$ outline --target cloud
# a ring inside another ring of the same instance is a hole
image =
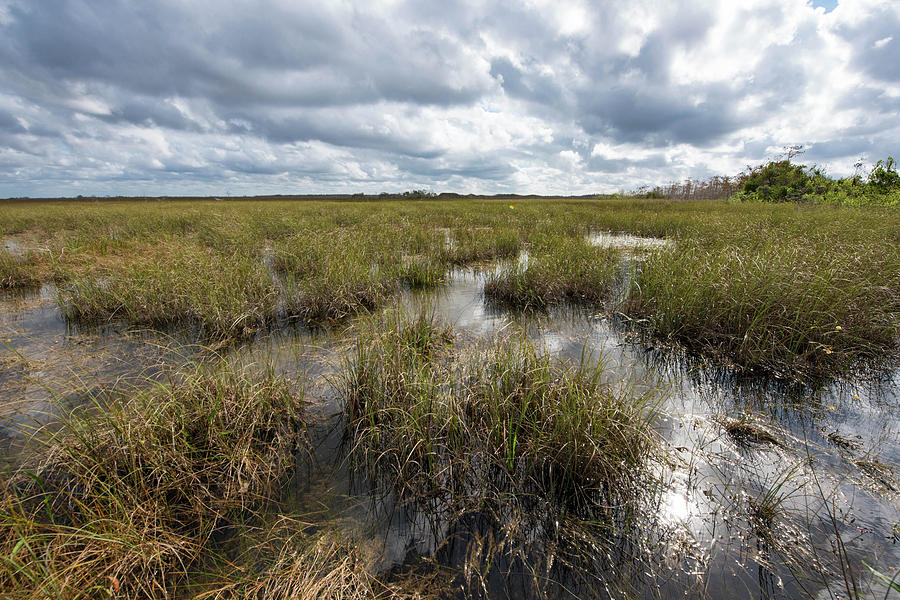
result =
[[[12,114],[4,110],[0,110],[0,131],[11,133],[24,133],[27,131],[16,117]]]
[[[124,194],[351,192],[421,188],[462,192],[585,193],[740,170],[786,144],[806,144],[806,158],[824,163],[833,173],[849,172],[860,154],[876,159],[895,152],[900,126],[900,63],[893,59],[898,53],[900,6],[881,0],[843,0],[829,13],[802,0],[636,2],[622,5],[574,0],[564,6],[549,0],[514,3],[462,0],[430,4],[406,0],[324,2],[219,0],[94,3],[86,0],[0,1],[0,196],[91,193]]]
[[[853,2],[850,7],[857,9],[851,13],[849,8],[841,7],[841,13],[847,10],[846,20],[835,24],[834,31],[848,44],[850,57],[854,68],[876,80],[900,84],[900,61],[896,60],[900,52],[900,40],[896,40],[895,36],[900,29],[900,11],[894,3],[867,3]]]

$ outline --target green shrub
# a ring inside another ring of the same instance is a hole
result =
[[[879,193],[885,193],[900,190],[900,175],[895,168],[896,163],[893,157],[889,156],[886,160],[879,160],[870,173],[867,183],[868,187]]]
[[[754,168],[743,176],[739,192],[734,198],[743,201],[768,202],[790,202],[809,201],[819,203],[856,206],[871,205],[900,205],[900,175],[896,170],[896,163],[893,157],[878,161],[865,179],[859,174],[849,177],[836,179],[828,178],[820,168],[793,164],[789,160],[773,161]]]
[[[746,176],[740,191],[758,201],[771,202],[800,201],[807,195],[822,194],[827,190],[827,179],[822,171],[815,167],[809,167],[793,164],[789,160],[773,161],[755,168]]]

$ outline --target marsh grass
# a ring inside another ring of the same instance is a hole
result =
[[[890,576],[879,571],[868,565],[865,565],[876,579],[886,588],[886,590],[900,593],[900,576],[900,572],[894,574]],[[887,597],[887,592],[884,596]]]
[[[890,465],[873,458],[871,459],[860,459],[852,461],[857,467],[877,484],[889,492],[896,492],[900,491],[900,483],[898,483],[896,474],[894,468]]]
[[[32,264],[33,260],[29,255],[18,257],[12,255],[4,248],[0,248],[0,290],[27,287],[31,287],[39,285],[40,281]]]
[[[133,259],[125,266],[102,276],[91,275],[75,279],[58,289],[58,300],[67,318],[83,323],[96,323],[123,320],[133,325],[161,327],[178,324],[194,327],[210,337],[219,338],[234,336],[241,337],[257,331],[275,316],[277,292],[273,281],[260,262],[249,256],[237,253],[227,256],[210,251],[183,248],[177,245],[160,248],[148,256]]]
[[[795,379],[845,373],[869,362],[897,358],[900,236],[896,209],[878,206],[844,207],[604,197],[600,199],[521,199],[512,207],[507,200],[364,201],[157,201],[0,203],[2,231],[49,251],[15,264],[0,256],[6,280],[58,283],[60,308],[75,322],[115,321],[159,328],[188,327],[212,338],[240,338],[290,319],[328,322],[372,309],[406,287],[440,286],[451,268],[509,259],[508,267],[488,282],[486,298],[509,305],[536,307],[571,301],[602,305],[604,310],[618,310],[607,294],[613,258],[580,242],[590,231],[608,231],[669,238],[676,245],[645,260],[623,310],[657,338],[681,344],[698,356]],[[511,262],[525,248],[531,257],[527,265]]]
[[[725,432],[738,444],[744,446],[749,446],[755,444],[766,444],[776,446],[783,446],[783,442],[772,433],[760,424],[755,422],[750,418],[745,415],[740,418],[723,418],[720,422]]]
[[[778,553],[792,571],[799,569],[803,574],[803,567],[808,567],[801,557],[808,554],[808,550],[794,541],[789,533],[788,505],[791,498],[803,492],[803,483],[798,484],[796,480],[803,477],[803,466],[805,461],[802,460],[776,474],[773,480],[765,484],[755,496],[747,498],[747,508],[749,523],[762,546],[763,560],[767,560],[766,553],[773,552]]]
[[[755,248],[730,245],[708,247],[692,242],[654,253],[638,270],[623,310],[632,317],[646,320],[652,335],[679,343],[691,350],[726,360],[743,369],[762,369],[789,378],[819,377],[847,371],[862,361],[886,361],[896,353],[900,323],[900,268],[897,255],[884,248],[873,248],[871,252],[852,252],[832,246],[771,242]]]
[[[38,497],[23,498],[5,493],[0,510],[3,555],[0,559],[0,584],[7,599],[51,598],[58,599],[125,596],[130,597],[164,598],[183,582],[186,566],[196,560],[200,550],[190,536],[161,527],[152,512],[141,507],[126,507],[109,495],[92,498],[89,502],[70,498],[78,518],[52,516],[37,510]]]
[[[333,321],[379,305],[402,285],[418,288],[433,287],[441,283],[448,268],[443,258],[440,238],[416,227],[404,227],[387,235],[377,231],[339,230],[326,233],[304,232],[281,242],[274,258],[274,270],[281,275],[287,315],[307,321]]]
[[[520,252],[522,245],[521,234],[516,228],[502,227],[495,228],[489,227],[474,228],[470,226],[455,229],[453,233],[452,242],[445,251],[445,255],[449,263],[455,265],[464,265],[514,257]]]
[[[508,341],[464,355],[449,345],[449,331],[428,316],[419,316],[408,321],[396,316],[371,323],[359,337],[340,381],[352,447],[351,457],[376,478],[385,478],[401,498],[446,524],[452,530],[473,523],[492,524],[475,538],[469,533],[472,577],[481,578],[495,564],[511,571],[526,569],[529,588],[540,595],[560,582],[550,574],[555,565],[570,564],[576,572],[583,575],[598,557],[578,551],[574,540],[581,535],[599,545],[622,534],[621,512],[627,514],[640,484],[652,481],[647,466],[660,451],[652,425],[655,414],[654,396],[615,392],[600,366],[586,359],[574,366],[560,363],[534,349],[526,340]]]
[[[641,468],[654,451],[651,423],[654,413],[648,399],[616,395],[605,380],[602,366],[593,366],[586,360],[575,367],[561,364],[540,353],[525,341],[489,349],[474,359],[477,365],[466,376],[466,392],[461,409],[466,416],[467,430],[481,434],[481,446],[502,454],[507,475],[524,483],[526,488],[533,484],[547,497],[565,506],[589,505],[594,491],[615,494],[617,486],[627,487],[630,476],[639,477]]]
[[[373,574],[371,562],[354,539],[328,526],[312,525],[300,519],[279,515],[273,524],[257,530],[247,532],[248,544],[227,570],[211,574],[209,587],[195,596],[196,600],[258,599],[263,600],[389,600],[438,598],[446,589],[446,579],[440,570],[432,569],[423,574],[409,574],[405,577],[381,578]]]
[[[271,600],[364,599],[368,600],[387,596],[386,591],[370,573],[354,546],[336,536],[325,533],[314,537],[313,541],[303,540],[299,541],[291,540],[282,544],[272,565],[254,580],[242,582],[227,594],[217,594],[205,597]]]
[[[514,305],[545,306],[560,302],[606,303],[617,257],[582,242],[590,230],[670,237],[676,246],[653,253],[638,268],[624,310],[658,337],[743,368],[794,377],[845,372],[861,361],[891,359],[897,352],[900,222],[893,210],[627,199],[551,200],[435,202],[140,202],[0,205],[3,235],[21,234],[52,251],[14,265],[34,282],[59,280],[59,304],[73,322],[117,321],[155,327],[194,327],[215,338],[246,337],[287,317],[311,321],[338,319],[377,307],[401,288],[439,286],[452,267],[515,258],[527,247],[530,261],[492,277],[485,295]],[[636,504],[658,484],[648,467],[661,453],[653,429],[655,396],[635,394],[606,378],[593,360],[565,365],[521,340],[504,339],[488,347],[465,348],[433,316],[364,321],[340,380],[353,463],[400,498],[404,509],[425,513],[445,535],[436,557],[462,556],[458,576],[474,596],[491,594],[496,576],[521,578],[539,596],[639,595],[619,586],[616,578],[649,572],[655,585],[663,567],[642,555],[641,540],[652,526]],[[243,556],[242,571],[211,550],[210,539],[227,540],[275,495],[289,470],[302,416],[271,376],[255,380],[216,370],[179,376],[149,391],[98,400],[90,413],[70,416],[39,462],[1,484],[0,589],[12,598],[167,597],[193,594],[199,570],[204,588],[224,597],[377,597],[386,591],[349,540],[312,531],[273,534],[271,548]],[[779,481],[743,506],[763,537],[783,520],[786,488]],[[756,440],[758,430],[735,428],[732,439]]]
[[[566,300],[577,303],[598,304],[609,298],[616,282],[620,257],[616,250],[594,247],[582,238],[568,238],[552,237],[535,244],[524,261],[511,261],[498,271],[489,275],[484,285],[484,295],[490,300],[518,308],[545,308]]]
[[[366,264],[348,262],[335,270],[328,269],[318,276],[302,280],[295,279],[290,276],[284,279],[286,294],[285,304],[288,316],[311,322],[325,322],[337,320],[375,307],[384,300],[391,290],[389,284]]]
[[[188,575],[206,551],[211,537],[225,533],[233,519],[244,519],[276,494],[294,465],[294,451],[303,443],[301,400],[286,382],[270,375],[256,380],[223,365],[180,374],[172,383],[156,384],[149,390],[136,389],[112,398],[97,398],[90,410],[72,412],[45,442],[46,450],[4,484],[0,528],[0,586],[11,598],[79,598],[121,594],[126,597],[168,598],[186,585]]]
[[[445,281],[448,270],[448,266],[437,252],[431,251],[425,254],[412,255],[404,258],[400,267],[400,279],[412,289],[425,289],[437,287]]]

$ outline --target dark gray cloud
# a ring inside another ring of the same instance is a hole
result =
[[[738,94],[726,89],[708,88],[700,98],[696,97],[696,90],[678,86],[654,88],[650,87],[624,86],[585,94],[581,98],[580,122],[587,132],[607,135],[619,140],[631,142],[642,142],[655,146],[663,146],[680,143],[703,144],[713,142],[725,134],[735,131],[745,124],[732,110],[739,98]]]
[[[236,133],[258,134],[275,143],[307,142],[316,140],[341,147],[379,150],[395,154],[423,158],[435,158],[443,154],[443,150],[414,134],[401,131],[387,123],[376,111],[367,111],[362,115],[336,112],[332,110],[323,110],[277,119],[264,115],[254,115],[243,113],[235,113],[229,117],[230,128]]]
[[[532,2],[346,2],[209,0],[179,1],[0,0],[0,196],[88,193],[222,193],[222,185],[243,193],[355,191],[453,185],[463,191],[587,192],[739,169],[791,143],[807,144],[810,158],[851,169],[856,156],[895,153],[900,105],[898,55],[900,8],[873,0],[859,0],[825,14],[801,0],[762,0],[746,6],[701,0],[654,3]]]
[[[471,74],[469,61],[453,38],[429,31],[394,29],[383,19],[325,12],[326,3],[291,3],[289,9],[272,2],[240,5],[231,10],[210,6],[160,3],[137,3],[119,0],[102,3],[73,0],[50,0],[40,3],[14,4],[9,14],[15,26],[6,28],[7,38],[0,45],[0,54],[9,69],[36,79],[58,92],[59,82],[84,81],[103,84],[154,97],[169,96],[200,97],[228,107],[256,104],[325,106],[382,100],[445,104],[471,101],[481,93],[488,78]],[[403,52],[403,60],[397,60],[398,51]]]
[[[900,12],[894,4],[884,4],[873,7],[860,19],[850,23],[841,23],[836,29],[837,33],[852,47],[853,64],[857,69],[878,80],[896,83],[900,82],[900,18]]]
[[[522,99],[544,105],[558,105],[564,101],[562,91],[551,75],[547,74],[524,71],[515,65],[506,57],[497,57],[492,60],[490,73],[500,84],[506,93],[512,97]]]
[[[170,104],[143,97],[133,97],[122,100],[114,105],[108,115],[98,115],[97,118],[110,123],[127,123],[149,127],[158,127],[175,130],[202,130],[198,123],[189,119],[186,115]]]
[[[405,171],[417,176],[423,176],[430,180],[443,182],[455,177],[495,180],[501,180],[512,175],[515,171],[507,162],[497,159],[479,160],[467,159],[447,161],[431,161],[418,158],[403,158],[398,161],[398,165]]]
[[[9,112],[0,109],[0,131],[14,133],[25,133],[27,131],[21,124],[15,116]]]

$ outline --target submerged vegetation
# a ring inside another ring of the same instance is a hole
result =
[[[655,415],[653,394],[636,395],[605,380],[603,363],[591,363],[586,357],[577,367],[558,363],[523,340],[501,342],[460,356],[450,344],[451,333],[423,314],[409,322],[396,316],[365,325],[343,373],[341,388],[346,402],[346,422],[353,447],[351,454],[377,478],[383,476],[404,500],[451,530],[477,526],[498,530],[484,563],[469,564],[468,576],[481,586],[492,562],[501,557],[506,566],[495,565],[495,570],[527,571],[527,588],[541,596],[560,582],[550,572],[567,568],[566,578],[579,590],[609,587],[616,578],[597,575],[596,558],[575,542],[595,547],[629,533],[618,528],[616,519],[634,511],[639,485],[651,482],[648,468],[658,447],[652,424]]]

